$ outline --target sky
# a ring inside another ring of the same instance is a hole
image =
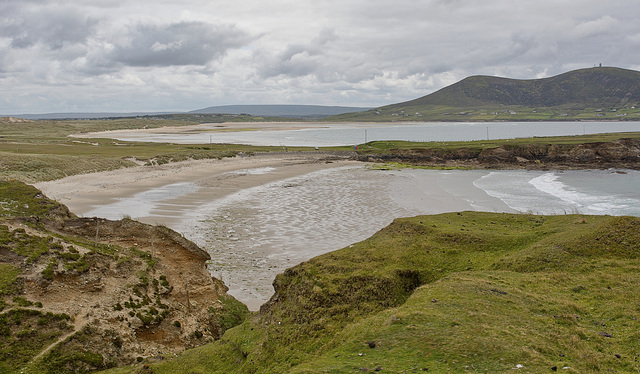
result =
[[[216,105],[249,104],[306,104],[375,107],[419,98],[471,75],[490,75],[521,79],[543,78],[598,64],[640,70],[640,4],[634,0],[217,0],[0,0],[0,114],[82,112],[187,111]]]

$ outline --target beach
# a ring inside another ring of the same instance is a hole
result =
[[[510,207],[472,184],[486,174],[485,170],[451,173],[441,171],[377,170],[364,163],[331,159],[322,154],[286,154],[189,161],[155,166],[141,166],[105,172],[73,176],[58,180],[36,184],[47,196],[68,206],[73,213],[85,217],[97,216],[112,219],[127,217],[151,224],[162,224],[176,230],[208,252],[212,258],[208,266],[212,275],[223,280],[232,295],[254,310],[269,299],[274,290],[271,285],[276,275],[288,268],[318,255],[342,248],[367,238],[399,217],[467,210],[514,212]]]

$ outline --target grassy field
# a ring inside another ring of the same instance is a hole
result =
[[[73,134],[120,129],[137,129],[173,126],[194,125],[198,122],[152,119],[118,119],[112,120],[42,121],[18,123],[0,121],[0,179],[15,179],[30,183],[61,178],[70,175],[110,170],[137,165],[134,160],[141,161],[150,165],[194,159],[220,158],[234,156],[240,152],[249,153],[260,152],[281,151],[281,147],[253,147],[238,145],[184,145],[136,142],[124,142],[101,138],[91,139],[79,139],[68,137]],[[310,149],[289,147],[290,151]]]
[[[288,270],[275,279],[276,298],[242,325],[228,331],[220,341],[189,351],[178,357],[143,366],[114,369],[108,373],[335,373],[374,372],[405,373],[416,372],[503,373],[518,369],[524,372],[634,373],[639,370],[640,297],[636,291],[640,276],[640,219],[627,217],[601,217],[573,215],[547,217],[543,216],[463,212],[398,220],[369,239],[340,250],[313,259]]]

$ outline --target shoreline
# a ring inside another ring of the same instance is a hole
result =
[[[119,199],[128,198],[142,192],[168,185],[187,181],[201,185],[212,184],[217,178],[219,184],[218,191],[211,197],[218,198],[237,190],[247,188],[281,178],[302,174],[310,170],[334,167],[344,164],[362,164],[362,162],[330,159],[325,155],[304,155],[294,153],[290,155],[234,157],[230,158],[193,160],[150,166],[138,166],[94,173],[75,175],[56,180],[36,183],[33,185],[50,198],[64,204],[77,215],[83,215],[91,211],[96,207],[114,202]],[[262,167],[278,167],[283,169],[279,175],[256,175],[252,178],[228,178],[230,173]],[[166,222],[145,222],[152,224]],[[144,217],[137,217],[144,221]]]
[[[478,170],[463,174],[440,174],[436,171],[418,180],[410,172],[370,170],[363,162],[328,159],[326,155],[279,154],[212,160],[187,161],[156,166],[142,166],[105,172],[71,176],[58,180],[34,184],[47,196],[68,206],[71,211],[80,216],[94,215],[115,220],[128,217],[150,224],[166,225],[193,241],[212,256],[209,271],[229,287],[229,293],[255,311],[273,294],[272,283],[275,276],[288,268],[318,255],[339,249],[367,238],[399,217],[467,210],[512,211],[506,204],[472,185],[473,180],[489,171]]]

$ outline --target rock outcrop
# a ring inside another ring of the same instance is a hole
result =
[[[594,168],[598,169],[617,168],[640,169],[640,139],[623,138],[615,141],[591,143],[555,145],[549,144],[521,145],[511,145],[507,144],[499,147],[482,149],[478,148],[467,148],[445,149],[438,148],[414,149],[402,149],[392,150],[383,154],[360,154],[357,159],[364,161],[385,162],[400,162],[423,166],[446,167],[497,168],[558,169],[575,169]]]

